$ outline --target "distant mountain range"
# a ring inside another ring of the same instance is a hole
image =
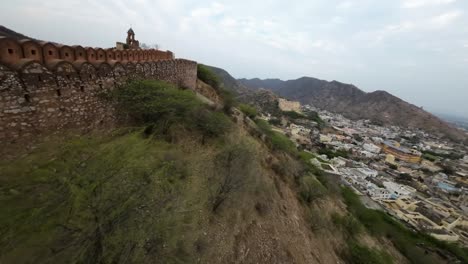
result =
[[[468,139],[466,133],[432,114],[425,111],[421,108],[404,101],[397,97],[385,91],[378,91],[367,93],[352,85],[334,81],[330,82],[310,77],[304,77],[294,80],[285,81],[278,79],[236,79],[223,69],[213,67],[211,68],[222,80],[225,87],[238,94],[242,100],[258,105],[269,105],[272,109],[273,94],[265,91],[265,89],[287,99],[296,100],[304,104],[311,104],[321,109],[340,114],[351,119],[367,119],[383,125],[394,125],[411,128],[417,128],[458,141]]]
[[[439,118],[425,111],[421,108],[404,101],[397,97],[385,91],[378,91],[367,93],[352,85],[334,81],[330,82],[310,77],[304,77],[294,80],[283,81],[278,79],[238,79],[240,84],[250,89],[255,90],[262,88],[271,90],[279,95],[292,100],[297,100],[304,104],[310,104],[322,109],[332,112],[342,114],[346,117],[352,119],[368,119],[380,124],[389,125],[394,125],[412,128],[420,128],[429,132],[444,135],[455,140],[464,140],[468,137],[464,132],[447,123]]]

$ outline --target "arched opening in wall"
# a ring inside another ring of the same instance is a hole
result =
[[[13,54],[14,52],[14,50],[9,48],[8,51],[9,54]]]
[[[35,49],[31,49],[30,53],[31,51],[31,55],[36,55],[36,50]]]
[[[70,79],[70,75],[67,74],[66,77],[69,81]]]
[[[81,85],[80,87],[80,91],[83,92],[85,91],[84,85]]]
[[[82,55],[81,51],[79,54],[80,58]]]
[[[57,89],[56,92],[57,96],[61,97],[59,96],[63,95],[61,93],[61,89]]]
[[[103,89],[103,87],[102,83],[99,83],[99,88],[102,89]]]
[[[39,74],[37,77],[38,77],[38,81],[41,82],[42,82],[42,78]]]
[[[65,53],[65,57],[67,57],[68,59],[69,55],[66,51]]]
[[[24,94],[24,98],[26,103],[30,103],[31,101],[30,95],[28,94]]]
[[[51,57],[53,55],[53,51],[49,50],[48,53]]]

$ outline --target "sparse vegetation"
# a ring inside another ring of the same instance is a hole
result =
[[[427,254],[427,248],[438,248],[446,250],[459,258],[463,262],[468,262],[468,251],[455,244],[443,242],[423,233],[413,232],[391,217],[383,212],[366,208],[360,201],[359,197],[350,189],[345,186],[342,190],[342,194],[349,211],[354,215],[370,233],[377,237],[381,236],[391,240],[397,249],[412,263],[434,263],[432,256]],[[418,245],[424,245],[424,248]]]
[[[322,127],[326,124],[325,123],[320,117],[317,112],[313,111],[308,111],[303,113],[299,113],[295,111],[284,111],[283,110],[282,115],[287,117],[293,120],[304,119],[310,120],[315,122],[320,126],[318,127]]]
[[[434,162],[438,159],[437,157],[433,155],[428,153],[424,153],[422,156],[423,158],[428,160],[432,162]]]
[[[299,193],[302,200],[307,203],[311,203],[316,200],[322,198],[327,192],[326,188],[312,175],[309,174],[302,177],[299,181]]]
[[[198,64],[197,67],[197,76],[199,79],[213,87],[214,89],[219,90],[220,88],[220,81],[217,75],[212,72],[209,68],[202,64]]]
[[[335,150],[334,150],[327,148],[322,148],[318,150],[318,153],[321,155],[325,155],[330,159],[337,157],[349,158],[349,152],[343,149]]]
[[[241,111],[247,116],[252,119],[256,117],[258,113],[257,114],[257,110],[253,106],[246,104],[239,104],[238,106]]]
[[[298,153],[295,145],[289,138],[282,134],[278,132],[272,130],[269,124],[265,120],[257,119],[255,121],[260,130],[266,135],[271,145],[272,149],[286,152],[294,156]]]
[[[237,191],[245,185],[254,172],[255,156],[250,146],[240,143],[242,144],[228,145],[221,150],[216,156],[214,161],[215,165],[215,174],[213,177],[219,183],[216,187],[212,196],[212,211],[216,212],[221,205],[232,193]]]
[[[310,160],[317,157],[313,154],[309,152],[305,151],[300,151],[299,153],[299,157],[302,161],[306,163],[310,163]]]
[[[328,228],[330,226],[328,220],[321,210],[320,209],[313,206],[307,206],[309,207],[305,207],[305,217],[307,222],[308,222],[310,229],[314,232],[320,231],[320,230]]]
[[[321,127],[325,126],[325,121],[321,119],[318,113],[314,111],[309,111],[305,113],[308,119],[315,122]]]
[[[178,149],[164,142],[143,139],[139,131],[121,136],[85,137],[74,139],[66,143],[59,140],[56,145],[43,145],[33,154],[12,163],[1,162],[2,174],[1,208],[0,227],[2,235],[0,239],[0,255],[3,263],[26,263],[32,260],[47,260],[53,263],[67,263],[71,260],[84,263],[131,262],[149,262],[156,257],[167,263],[192,261],[189,255],[191,240],[198,235],[196,218],[186,221],[186,214],[174,214],[173,210],[187,200],[204,198],[202,193],[194,193],[187,184],[188,171],[186,159]],[[182,239],[180,234],[184,230],[193,230],[191,235]],[[199,209],[198,205],[192,205],[191,210]]]
[[[306,119],[308,118],[304,115],[295,111],[283,111],[282,114],[287,117],[293,120],[302,119]]]
[[[271,118],[273,119],[268,120],[269,124],[273,125],[274,126],[281,126],[281,120],[276,118]]]
[[[348,214],[341,216],[336,213],[331,216],[332,220],[335,225],[336,226],[341,229],[342,232],[346,235],[348,239],[353,238],[354,238],[363,231],[363,228],[360,222],[352,215]]]
[[[427,157],[435,159],[440,158],[444,159],[448,159],[455,160],[463,158],[463,154],[458,153],[454,152],[451,152],[447,154],[435,152],[430,150],[424,150],[422,152],[425,157]],[[429,160],[431,160],[430,158]]]
[[[202,137],[215,137],[227,132],[231,126],[231,122],[227,116],[220,112],[211,111],[207,106],[197,99],[193,92],[186,90],[181,90],[167,83],[159,81],[143,80],[134,80],[116,89],[112,92],[111,96],[116,102],[119,110],[123,113],[127,115],[139,125],[146,125],[152,127],[151,131],[167,136],[171,136],[171,131],[179,131],[182,129],[201,133]]]
[[[348,263],[353,264],[392,264],[393,262],[391,257],[386,252],[364,246],[360,244],[354,240],[348,240],[348,250],[349,254],[347,258]]]
[[[233,107],[237,106],[238,102],[237,102],[233,93],[223,88],[220,92],[220,95],[223,100],[223,111],[228,114],[230,113],[232,107]]]

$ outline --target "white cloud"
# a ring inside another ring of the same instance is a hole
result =
[[[407,33],[416,29],[418,25],[412,21],[404,21],[397,24],[388,25],[378,30],[360,32],[355,35],[355,38],[359,40],[367,43],[371,46],[374,46],[383,42],[387,39],[400,34]]]
[[[444,5],[453,3],[457,0],[403,0],[402,3],[402,7],[405,8],[418,8],[432,6]]]
[[[437,16],[433,17],[430,21],[434,26],[439,27],[443,27],[447,26],[451,24],[457,19],[462,16],[463,12],[460,10],[453,10]]]
[[[191,14],[192,17],[207,17],[214,16],[222,14],[225,10],[225,6],[222,4],[215,2],[216,3],[212,3],[210,6],[201,8],[197,8],[192,11]]]
[[[342,17],[340,16],[336,16],[332,18],[331,21],[332,24],[343,24],[345,21],[346,20]]]
[[[353,2],[351,1],[342,1],[344,2],[340,2],[337,6],[338,9],[348,9],[354,6]]]

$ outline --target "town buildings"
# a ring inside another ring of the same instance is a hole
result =
[[[321,119],[328,124],[320,129],[313,121],[309,123],[289,121],[289,125],[279,128],[302,148],[309,150],[316,157],[310,160],[313,165],[330,175],[338,175],[344,184],[350,187],[360,195],[367,196],[376,204],[371,208],[379,208],[402,222],[412,229],[426,233],[440,240],[463,243],[468,246],[468,197],[466,193],[468,186],[468,148],[462,144],[448,141],[420,130],[412,130],[395,126],[382,126],[374,124],[368,120],[352,121],[340,115],[321,110],[309,105],[304,105],[302,111],[317,111]],[[283,103],[285,109],[297,111],[297,104]]]

